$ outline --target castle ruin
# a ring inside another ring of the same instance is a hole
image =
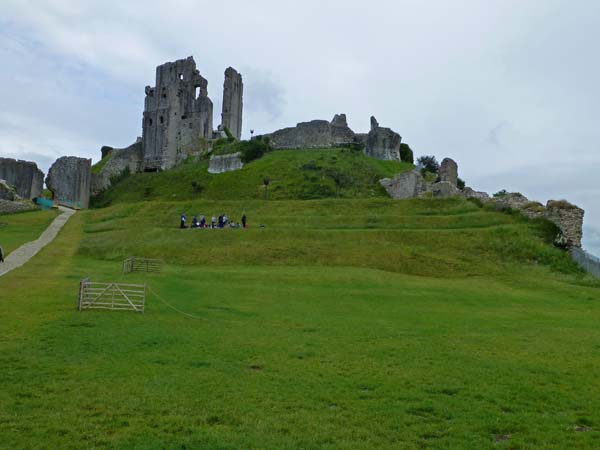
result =
[[[144,153],[144,170],[169,169],[185,159],[187,150],[192,148],[196,139],[212,137],[213,104],[208,95],[208,81],[201,76],[192,56],[185,59],[165,63],[156,68],[156,81],[154,87],[146,86],[145,91],[146,95],[143,116],[142,144]]]
[[[171,168],[179,164],[187,157],[200,149],[202,140],[208,140],[214,138],[213,125],[213,104],[208,95],[208,82],[200,73],[192,56],[188,58],[162,64],[156,68],[156,79],[154,87],[146,86],[145,91],[146,95],[143,116],[142,144],[144,159],[143,170],[162,170]],[[225,73],[221,130],[227,127],[236,139],[240,139],[242,128],[243,84],[241,75],[230,66]]]
[[[243,92],[243,84],[242,77],[234,68],[230,67],[226,69],[223,90],[222,114],[221,129],[227,128],[236,139],[241,139],[242,127]]]

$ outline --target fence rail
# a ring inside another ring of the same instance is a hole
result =
[[[80,280],[78,307],[80,311],[86,309],[132,310],[143,313],[144,311],[147,292],[147,285],[117,283],[93,282],[88,278]]]
[[[151,259],[135,257],[130,257],[123,261],[122,269],[123,273],[140,272],[159,272],[163,269],[164,261],[161,259]]]
[[[570,251],[571,256],[573,260],[579,264],[585,271],[589,273],[593,276],[600,279],[600,259],[592,255],[581,249],[576,247],[572,247]]]

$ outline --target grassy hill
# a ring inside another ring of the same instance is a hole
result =
[[[412,164],[378,160],[365,156],[362,152],[349,149],[326,149],[322,150],[291,150],[270,152],[260,159],[248,163],[242,170],[216,175],[207,173],[208,161],[191,162],[165,172],[132,174],[91,202],[95,206],[105,206],[114,202],[132,202],[150,200],[184,200],[201,198],[217,200],[261,199],[265,197],[264,178],[270,179],[268,193],[269,199],[312,199],[332,197],[349,198],[358,198],[387,197],[377,180],[413,168]],[[199,187],[194,189],[193,182]]]
[[[350,187],[340,187],[340,197],[299,201],[299,193],[330,182],[302,165],[346,167],[364,163],[363,155],[338,151],[275,152],[237,172],[206,177],[197,196],[186,187],[202,173],[202,163],[186,165],[168,173],[132,175],[103,195],[107,207],[76,213],[56,240],[24,267],[0,278],[0,365],[0,441],[5,448],[47,448],[370,449],[565,449],[593,449],[600,438],[600,405],[597,369],[600,365],[600,283],[583,274],[564,252],[552,246],[554,226],[480,207],[462,199],[420,199],[396,201],[381,196],[372,180],[350,168],[360,198],[350,200]],[[89,275],[95,281],[147,282],[150,293],[145,314],[75,310],[79,279]],[[178,230],[181,212],[249,217],[250,229]],[[167,265],[161,274],[122,275],[121,260],[130,255],[165,258]],[[260,185],[265,175],[279,181],[278,200],[264,200]],[[376,161],[364,171],[390,174],[398,168]],[[277,158],[296,161],[292,167]],[[149,185],[153,195],[143,196]]]

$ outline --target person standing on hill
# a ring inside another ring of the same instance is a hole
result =
[[[186,228],[186,221],[187,219],[185,213],[184,213],[181,215],[180,226],[181,229]]]
[[[216,217],[213,215],[211,220],[211,224],[213,229],[216,228]]]
[[[245,229],[247,226],[247,218],[245,214],[244,213],[241,219],[242,223],[242,227]]]
[[[204,215],[201,215],[200,222],[200,226],[201,228],[205,228],[206,224],[206,219]]]
[[[0,245],[0,263],[4,263],[4,252],[2,247]]]

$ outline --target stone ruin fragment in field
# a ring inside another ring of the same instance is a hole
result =
[[[65,206],[77,208],[87,208],[89,205],[89,201],[91,189],[91,159],[82,158],[71,156],[65,156],[57,159],[50,168],[46,180],[46,186],[51,191],[54,201]]]
[[[24,199],[32,199],[41,195],[44,179],[44,173],[37,167],[36,163],[22,160],[17,160],[10,158],[0,158],[0,180],[4,180],[13,187],[17,195]]]

